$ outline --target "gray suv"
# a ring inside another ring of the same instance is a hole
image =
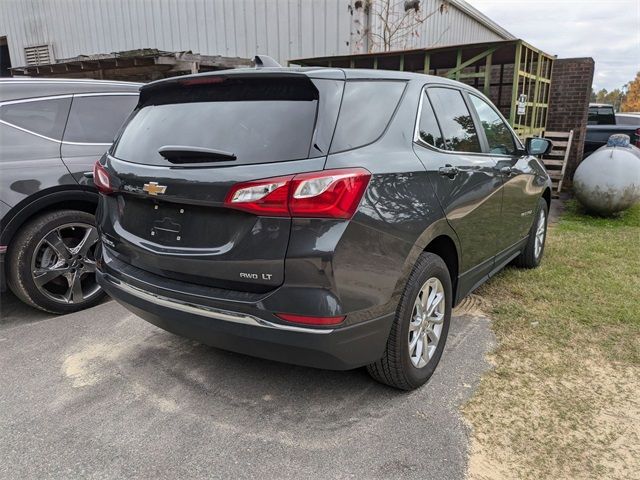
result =
[[[67,313],[87,307],[99,301],[102,292],[95,280],[95,247],[98,239],[93,215],[98,203],[98,195],[92,181],[84,175],[111,144],[119,129],[137,103],[140,84],[89,80],[12,78],[0,80],[0,266],[1,290],[5,290],[5,279],[15,295],[30,305],[54,313]]]
[[[441,78],[401,72],[329,69],[262,68],[237,70],[163,80],[143,86],[137,108],[108,153],[95,166],[94,179],[102,197],[97,217],[102,242],[98,262],[97,280],[111,296],[147,321],[169,331],[228,350],[296,364],[333,369],[350,369],[366,365],[372,377],[400,389],[415,389],[431,376],[442,354],[454,305],[510,262],[529,268],[537,266],[542,259],[550,197],[550,180],[541,162],[534,157],[549,150],[550,141],[534,138],[523,145],[490,101],[471,86]]]

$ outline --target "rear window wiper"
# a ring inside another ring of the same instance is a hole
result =
[[[171,163],[178,164],[200,163],[213,162],[235,161],[238,157],[233,153],[215,149],[201,147],[185,146],[167,145],[159,148],[157,152]]]

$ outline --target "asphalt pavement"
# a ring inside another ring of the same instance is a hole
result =
[[[469,443],[468,432],[458,408],[472,393],[482,372],[489,368],[483,356],[495,344],[487,318],[455,316],[441,364],[428,384],[415,392],[403,393],[373,382],[363,369],[347,372],[333,372],[287,365],[222,351],[167,333],[141,320],[111,300],[84,312],[58,317],[36,312],[8,294],[1,296],[0,343],[0,479],[61,478],[225,478],[298,479],[383,478],[462,479],[465,475]]]

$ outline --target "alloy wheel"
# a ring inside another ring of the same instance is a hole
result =
[[[409,327],[408,342],[410,359],[413,365],[418,368],[423,368],[429,361],[435,352],[441,336],[445,314],[445,292],[441,280],[431,276],[422,286],[414,303]]]
[[[535,258],[538,259],[542,251],[544,245],[546,229],[546,215],[544,209],[540,209],[535,235],[534,252]]]
[[[95,279],[95,250],[98,240],[98,233],[95,226],[85,223],[69,223],[57,227],[48,232],[40,241],[34,251],[31,268],[33,282],[41,293],[53,301],[68,304],[75,304],[87,301],[99,294],[100,288]]]

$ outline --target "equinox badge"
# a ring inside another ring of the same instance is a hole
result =
[[[149,195],[153,195],[154,196],[160,194],[164,194],[166,190],[167,187],[163,185],[160,185],[156,182],[148,182],[150,183],[145,183],[143,187],[143,191],[147,192]]]

